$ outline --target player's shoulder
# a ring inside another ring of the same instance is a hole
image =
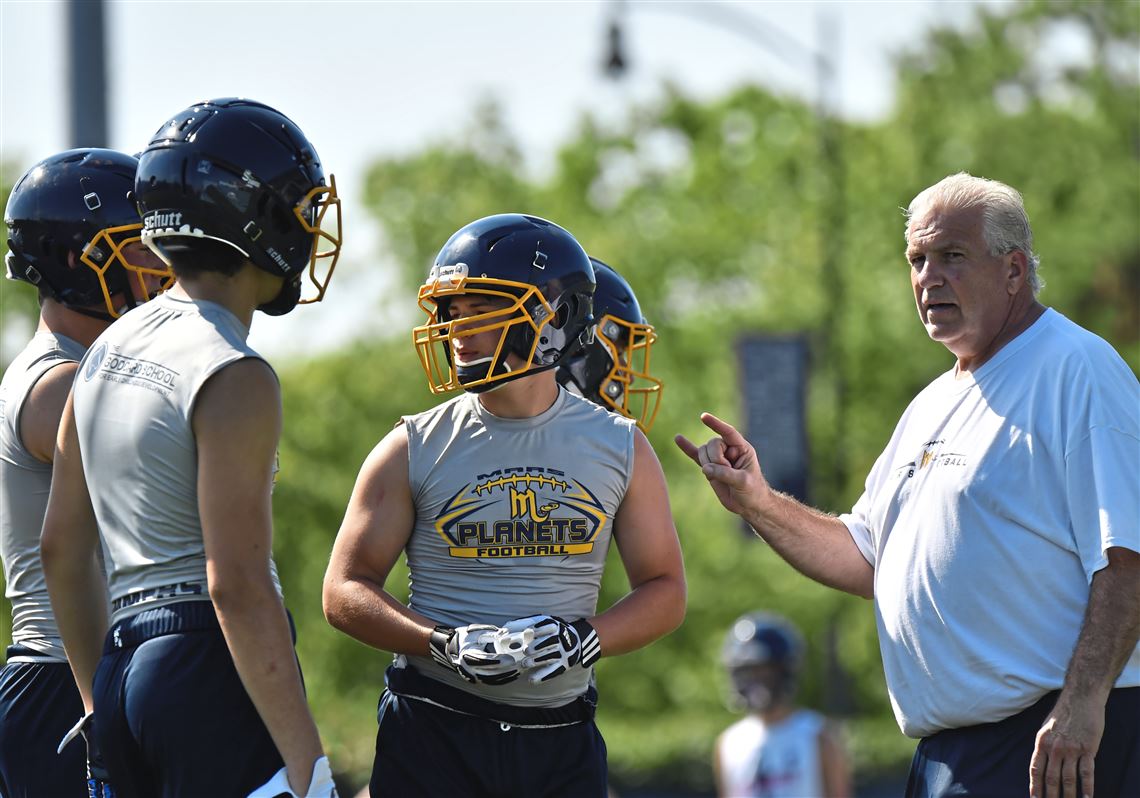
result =
[[[791,719],[796,726],[804,732],[813,735],[817,735],[828,723],[827,718],[821,713],[815,710],[802,707],[796,710]]]
[[[618,413],[613,412],[586,398],[560,387],[560,400],[563,404],[561,411],[562,415],[573,417],[575,422],[597,425],[604,428],[611,428],[615,430],[623,430],[630,435],[637,425],[633,420]]]
[[[402,416],[401,419],[406,427],[421,430],[427,430],[442,422],[453,421],[470,414],[470,395],[466,393],[460,393],[453,397],[425,410]]]
[[[747,714],[730,725],[722,731],[718,737],[718,746],[726,749],[735,747],[763,735],[764,729],[764,724],[759,718],[752,714]]]

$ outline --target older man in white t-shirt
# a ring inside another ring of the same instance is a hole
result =
[[[1031,230],[1019,193],[1003,184],[958,173],[921,192],[907,209],[907,255],[918,313],[930,337],[944,344],[958,360],[911,402],[866,481],[866,490],[851,512],[835,518],[769,489],[754,450],[732,426],[706,413],[702,419],[718,436],[699,447],[678,435],[677,444],[698,463],[724,506],[740,515],[796,568],[822,583],[873,599],[891,704],[904,734],[921,738],[911,770],[907,796],[984,795],[1082,796],[1140,794],[1140,478],[1140,383],[1110,345],[1037,301],[1040,286]]]

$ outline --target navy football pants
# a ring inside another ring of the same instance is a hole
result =
[[[144,611],[110,628],[94,682],[96,732],[117,798],[218,798],[222,796],[244,796],[264,783],[285,765],[240,680],[209,601],[195,601]]]
[[[82,738],[74,741],[60,754],[56,753],[59,743],[85,712],[69,666],[64,662],[8,662],[0,673],[0,794],[6,798],[83,797],[87,796],[86,751]],[[13,645],[8,652],[10,656],[37,653]]]
[[[530,728],[448,709],[420,699],[397,694],[385,689],[379,704],[376,755],[370,786],[373,798],[408,798],[422,796],[506,798],[604,798],[607,794],[606,745],[592,718],[550,728]],[[490,704],[465,696],[454,696],[455,689],[438,683],[439,688],[416,689],[416,693],[432,692],[431,701],[453,697],[470,710],[474,703]],[[424,688],[423,681],[434,681],[420,675],[416,688]],[[539,720],[544,710],[533,710]]]
[[[1058,694],[1052,691],[1028,709],[999,722],[942,731],[920,741],[912,763],[906,794],[906,798],[947,798],[951,796],[1025,796],[1029,794],[1029,768],[1037,733],[1055,704]],[[1140,692],[1139,688],[1112,689],[1106,706],[1105,729],[1095,763],[1095,792],[1097,796],[1140,796]]]

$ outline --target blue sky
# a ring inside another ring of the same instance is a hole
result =
[[[379,235],[358,204],[366,165],[377,156],[413,151],[427,142],[457,137],[479,98],[497,97],[509,128],[522,145],[528,169],[541,171],[585,111],[603,120],[620,118],[631,104],[652,100],[666,78],[697,97],[715,97],[745,82],[760,82],[776,91],[815,98],[815,73],[799,56],[823,44],[838,67],[832,102],[845,117],[870,120],[886,114],[893,100],[891,55],[916,46],[931,25],[969,25],[978,2],[718,2],[625,2],[624,14],[629,72],[620,83],[605,78],[602,69],[607,21],[617,6],[614,2],[363,2],[107,0],[110,146],[135,153],[170,115],[197,100],[222,96],[246,96],[274,105],[295,120],[314,143],[345,198],[346,257],[323,306],[304,307],[284,318],[257,320],[250,341],[274,355],[280,340],[305,340],[309,350],[331,346],[377,319],[373,264],[385,257]],[[68,148],[65,3],[52,0],[0,0],[0,158],[21,170],[50,153]]]

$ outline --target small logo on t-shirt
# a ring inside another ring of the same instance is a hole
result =
[[[89,381],[94,378],[108,351],[108,346],[106,342],[102,342],[90,355],[84,369],[84,380]]]
[[[914,477],[917,472],[927,468],[948,467],[965,467],[968,463],[968,458],[964,453],[944,452],[940,450],[945,441],[941,439],[923,442],[921,453],[912,461],[899,466],[895,471],[896,477],[908,479]]]

